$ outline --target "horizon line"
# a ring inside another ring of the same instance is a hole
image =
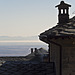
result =
[[[42,42],[39,40],[25,40],[27,41],[23,40],[24,41],[20,40],[22,41],[16,40],[17,41],[13,40],[9,40],[11,41],[5,40],[4,41],[0,41],[1,42]]]

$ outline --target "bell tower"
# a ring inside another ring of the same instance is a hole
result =
[[[71,5],[67,4],[63,1],[61,1],[59,5],[58,5],[54,7],[58,7],[59,14],[58,15],[58,24],[63,24],[68,22],[69,20],[69,7],[71,7]]]

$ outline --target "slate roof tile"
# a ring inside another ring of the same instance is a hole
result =
[[[5,62],[1,67],[0,65],[0,75],[46,75],[50,74],[55,75],[55,68],[53,68],[54,64],[55,63],[41,63],[43,62],[39,63],[36,63],[36,66],[35,65],[35,64],[34,64],[30,62],[31,63],[26,63],[25,61],[19,62],[21,61],[14,61],[16,62],[10,61]],[[17,63],[19,63],[19,66],[17,66]],[[8,64],[9,62],[9,66]],[[50,64],[50,68],[49,66]],[[16,63],[16,64],[15,65],[15,63]],[[23,63],[24,63],[24,64],[23,65]],[[12,66],[13,65],[15,66]]]
[[[56,37],[62,37],[67,36],[65,37],[70,36],[75,37],[75,15],[74,17],[70,19],[68,23],[64,24],[59,24],[53,27],[48,30],[47,30],[44,32],[40,34],[39,38],[41,39],[49,37],[49,38]]]

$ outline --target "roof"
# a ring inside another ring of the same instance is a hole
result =
[[[41,55],[48,54],[48,51],[47,50],[43,48],[38,48],[40,49],[36,49],[38,50],[38,54]]]
[[[42,59],[40,59],[41,55],[36,56],[34,53],[36,52],[32,53],[34,54],[30,54],[24,57],[0,57],[0,75],[56,75],[56,71],[55,64],[54,62],[46,62],[38,61]],[[48,53],[47,52],[45,49],[41,48],[39,50],[38,48],[38,53],[43,55],[44,54]],[[26,60],[29,59],[28,61]]]
[[[56,75],[56,71],[55,64],[54,62],[43,62],[39,60],[41,60],[40,57],[42,56],[38,55],[40,56],[35,56],[34,54],[30,54],[24,57],[0,57],[0,75]],[[44,49],[42,48],[41,48],[39,49],[38,50],[39,54],[42,53],[43,54],[48,52]],[[25,60],[28,59],[30,60]]]
[[[55,64],[53,62],[47,63],[36,63],[32,62],[20,61],[7,61],[3,63],[0,67],[0,75],[55,75]]]
[[[55,38],[60,37],[75,37],[75,15],[74,17],[70,19],[68,23],[63,24],[59,24],[57,25],[52,28],[49,28],[51,29],[44,31],[46,32],[41,33],[39,37],[40,39],[41,40],[45,38],[53,38],[57,37]]]

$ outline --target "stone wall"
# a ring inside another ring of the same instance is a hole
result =
[[[50,52],[50,60],[51,62],[55,62],[56,71],[56,75],[60,75],[60,64],[59,66],[60,62],[60,55],[59,46],[57,46],[53,44],[51,44],[50,47],[51,47]]]
[[[62,67],[63,75],[75,75],[75,47],[65,47],[64,46],[63,51],[62,55],[63,53],[62,58]]]
[[[75,40],[73,39],[52,39],[52,41],[61,45],[62,47],[62,75],[75,75]],[[54,44],[51,44],[51,48],[50,51],[51,49],[50,54],[50,58],[52,62],[55,62],[56,66],[56,67],[57,71],[56,69],[57,75],[61,75],[59,74],[60,72],[60,47]]]

